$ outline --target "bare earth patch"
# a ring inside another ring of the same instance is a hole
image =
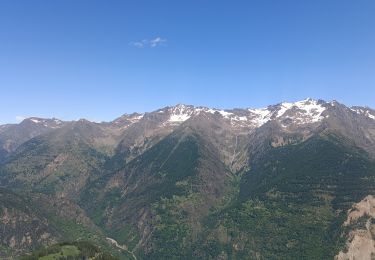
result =
[[[375,259],[375,225],[372,224],[375,217],[375,196],[369,195],[358,203],[354,204],[351,210],[348,211],[348,217],[342,226],[349,227],[357,223],[361,218],[365,217],[366,221],[364,229],[360,227],[350,231],[347,241],[346,248],[345,250],[339,252],[335,259],[340,260],[352,260],[356,259],[367,260],[371,260]]]

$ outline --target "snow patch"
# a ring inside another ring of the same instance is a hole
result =
[[[310,122],[317,122],[323,119],[322,113],[327,109],[324,107],[315,100],[307,99],[308,100],[300,101],[293,104],[301,110],[304,111],[306,116],[310,119]]]
[[[296,102],[294,103],[283,103],[280,105],[281,107],[278,112],[276,117],[278,118],[283,116],[287,111],[291,109],[296,108],[298,109],[300,113],[297,113],[297,115],[293,117],[286,117],[291,119],[297,123],[303,124],[308,123],[313,123],[321,121],[324,117],[322,115],[326,108],[324,107],[315,100],[309,99],[304,99],[306,100]]]
[[[197,115],[203,112],[210,113],[212,114],[219,113],[223,118],[228,119],[232,119],[235,115],[232,113],[224,110],[214,109],[203,107],[199,107],[187,106],[181,104],[169,109],[170,115],[169,122],[178,123],[184,122],[193,116]]]
[[[278,105],[273,111],[271,107],[259,109],[247,109],[252,115],[253,113],[252,122],[258,127],[264,124],[273,119],[278,119],[289,118],[294,122],[300,124],[313,123],[321,121],[324,117],[323,118],[322,114],[325,110],[325,108],[315,100],[309,99],[304,100],[293,103],[284,102]],[[294,116],[289,116],[285,114],[292,109],[297,109],[300,111],[296,111]],[[286,127],[285,125],[282,126]]]
[[[233,116],[233,113],[227,112],[223,110],[218,110],[217,112],[221,114],[224,118],[229,118],[232,114]]]
[[[33,122],[36,123],[40,123],[41,121],[37,119],[32,118],[32,119],[29,120]]]
[[[231,117],[234,114],[229,112],[228,112],[224,110],[212,109],[207,109],[203,110],[203,111],[213,114],[218,113],[225,118],[227,118],[227,119]]]
[[[296,105],[293,103],[289,103],[283,102],[282,104],[281,102],[280,108],[277,113],[277,116],[275,117],[282,117],[280,116],[284,115],[285,112],[294,106]]]
[[[266,108],[263,108],[259,109],[248,109],[249,112],[253,114],[253,118],[250,120],[258,127],[266,123],[271,120],[272,112]]]
[[[246,116],[242,116],[240,117],[236,116],[234,119],[238,121],[247,121],[248,120]]]
[[[371,119],[375,120],[375,115],[372,114],[368,109],[360,108],[351,108],[351,110],[358,114],[363,115]]]
[[[139,114],[141,115],[135,116],[130,118],[130,121],[133,123],[137,122],[143,118],[144,116],[144,114]]]
[[[63,122],[62,121],[57,119],[53,119],[56,124],[59,125]]]
[[[182,104],[180,104],[176,106],[169,109],[170,115],[170,117],[168,121],[172,123],[180,123],[185,121],[189,119],[194,113],[194,108],[189,106],[186,106]]]
[[[187,114],[173,114],[175,115],[171,115],[169,121],[170,122],[183,122],[190,118],[191,116]]]
[[[270,106],[266,108],[254,109],[248,109],[238,113],[234,110],[225,110],[202,107],[196,107],[183,105],[181,104],[162,111],[170,113],[167,122],[174,123],[180,123],[185,121],[194,116],[203,112],[212,114],[219,113],[224,119],[229,121],[235,127],[259,127],[272,120],[278,120],[283,121],[287,119],[294,124],[306,124],[319,122],[326,117],[322,115],[326,108],[317,101],[312,99],[306,99],[304,100],[292,103],[284,102],[274,106]],[[286,123],[285,128],[291,123]]]

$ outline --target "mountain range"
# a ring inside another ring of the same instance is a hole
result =
[[[91,122],[87,120],[68,121],[30,117],[17,124],[0,125],[0,257],[17,258],[62,242],[76,243],[86,240],[115,258],[124,259],[351,259],[375,259],[375,145],[375,110],[367,107],[348,107],[336,101],[328,102],[321,100],[307,99],[292,103],[285,102],[259,109],[235,109],[225,110],[179,104],[147,113],[126,114],[110,122]]]

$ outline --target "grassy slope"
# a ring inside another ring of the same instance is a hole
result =
[[[89,242],[80,241],[80,242],[65,243],[57,244],[44,248],[32,253],[31,255],[26,255],[20,258],[23,260],[43,260],[66,259],[67,256],[70,259],[81,259],[114,260],[119,259],[108,253],[99,247]]]

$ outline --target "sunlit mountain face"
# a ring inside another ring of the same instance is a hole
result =
[[[330,259],[349,259],[353,256],[359,259],[371,259],[375,253],[374,242],[375,232],[375,111],[367,107],[348,107],[335,101],[307,99],[292,103],[285,102],[263,108],[239,108],[226,110],[180,104],[146,113],[126,114],[110,122],[64,121],[56,119],[28,118],[20,123],[0,126],[0,257],[18,257],[34,251],[30,258],[43,255],[43,247],[60,252],[74,251],[75,257],[83,256],[83,252],[112,259]]]

